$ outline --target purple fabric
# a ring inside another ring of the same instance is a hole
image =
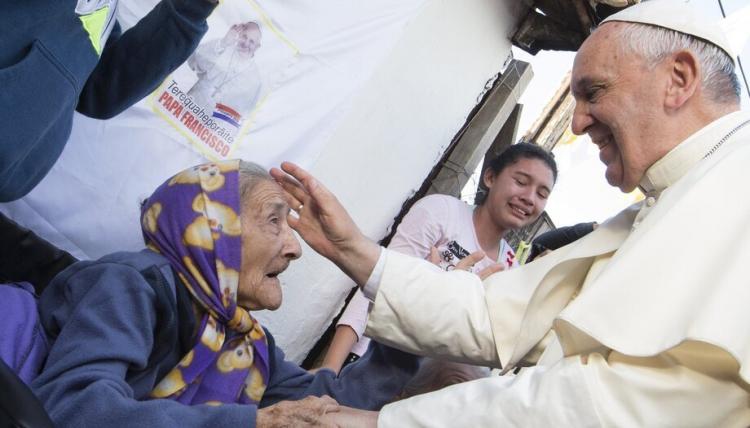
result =
[[[30,383],[40,371],[48,351],[48,345],[39,321],[36,298],[32,287],[29,283],[0,284],[0,304],[4,320],[0,325],[0,357],[26,384]]]
[[[241,237],[238,159],[195,166],[177,174],[158,188],[142,207],[142,229],[147,246],[167,258],[170,264],[201,310],[202,316],[195,346],[156,386],[150,395],[155,398],[170,398],[186,404],[219,403],[259,403],[269,379],[268,345],[264,331],[245,309],[236,305],[241,259]]]

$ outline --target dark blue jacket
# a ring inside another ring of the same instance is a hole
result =
[[[99,57],[81,18],[76,12],[77,3],[95,2],[99,0],[0,0],[0,202],[15,200],[25,195],[45,176],[59,156],[70,135],[74,109],[89,117],[102,119],[111,118],[152,92],[172,71],[186,60],[207,30],[206,20],[215,6],[206,0],[163,0],[146,16],[132,28],[121,34],[116,23]]]
[[[193,346],[192,334],[195,323],[185,287],[174,287],[174,277],[166,259],[148,250],[137,253],[116,253],[94,262],[78,262],[54,278],[39,300],[40,318],[50,342],[50,353],[41,373],[31,385],[57,426],[68,427],[222,427],[255,426],[256,406],[232,404],[217,407],[208,405],[188,406],[169,400],[147,400],[148,395],[155,385]],[[338,378],[332,371],[322,370],[313,375],[284,359],[284,353],[274,345],[273,337],[269,333],[270,379],[259,408],[285,400],[296,400],[306,396],[328,394],[342,404],[358,408],[377,409],[398,394],[418,368],[418,358],[375,342],[361,359],[343,369]]]

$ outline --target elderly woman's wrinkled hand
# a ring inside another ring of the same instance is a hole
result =
[[[289,205],[298,217],[290,216],[288,221],[290,225],[314,250],[335,263],[357,283],[361,285],[367,280],[378,258],[380,250],[379,246],[364,236],[341,204],[334,195],[309,173],[300,167],[290,162],[283,162],[280,169],[274,168],[269,172],[285,190]]]
[[[260,428],[281,427],[315,427],[334,428],[340,426],[327,417],[339,411],[341,407],[334,399],[328,396],[319,397],[309,396],[301,400],[295,401],[283,401],[269,407],[261,409],[257,412],[256,423],[256,427]]]

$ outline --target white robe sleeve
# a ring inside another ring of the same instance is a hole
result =
[[[747,392],[738,378],[736,360],[722,349],[686,343],[651,358],[635,358],[604,349],[599,353],[569,356],[547,365],[524,369],[518,376],[497,376],[460,384],[391,404],[382,409],[378,424],[382,427],[420,426],[439,427],[515,426],[534,427],[561,426],[662,427],[750,426],[750,409]],[[498,360],[482,283],[475,275],[460,271],[444,272],[427,262],[387,252],[386,264],[367,327],[367,334],[411,352],[465,362],[497,366]],[[495,311],[512,309],[493,307]]]
[[[412,353],[454,361],[494,367],[498,367],[499,363],[486,303],[483,283],[475,274],[458,270],[446,272],[426,261],[385,250],[386,264],[396,268],[384,270],[364,334],[384,343]]]
[[[390,404],[382,409],[377,424],[382,428],[406,426],[452,427],[507,426],[540,427],[560,426],[581,427],[702,427],[747,426],[750,419],[747,392],[731,379],[715,378],[701,371],[677,364],[671,356],[665,355],[649,358],[627,358],[620,356],[605,359],[600,353],[589,354],[585,364],[579,355],[565,358],[550,366],[539,366],[523,370],[519,375],[492,377],[456,385],[431,393]]]

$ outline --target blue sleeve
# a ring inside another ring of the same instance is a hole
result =
[[[31,386],[58,427],[158,427],[255,426],[256,406],[232,404],[217,407],[207,406],[187,406],[171,400],[137,400],[153,388],[153,381],[146,382],[137,392],[125,379],[135,373],[148,372],[148,362],[159,317],[156,310],[156,294],[137,270],[127,265],[112,263],[93,263],[80,268],[76,265],[61,274],[40,299],[40,315],[45,329],[54,339],[47,361],[41,373]]]
[[[282,350],[273,346],[268,347],[275,354],[271,356],[272,365],[269,384],[260,405],[261,408],[285,400],[297,400],[310,395],[318,396],[329,395],[340,404],[360,409],[377,410],[394,399],[417,371],[420,358],[373,341],[365,354],[354,363],[347,365],[338,376],[331,370],[323,369],[314,374],[310,373],[293,363],[286,361]],[[269,346],[273,339],[269,336]]]
[[[161,0],[153,10],[127,31],[119,35],[119,24],[114,28],[102,53],[100,60],[87,81],[80,95],[76,110],[87,116],[100,119],[107,119],[113,117],[154,91],[165,78],[185,61],[194,50],[207,30],[206,19],[217,5],[205,0]]]

